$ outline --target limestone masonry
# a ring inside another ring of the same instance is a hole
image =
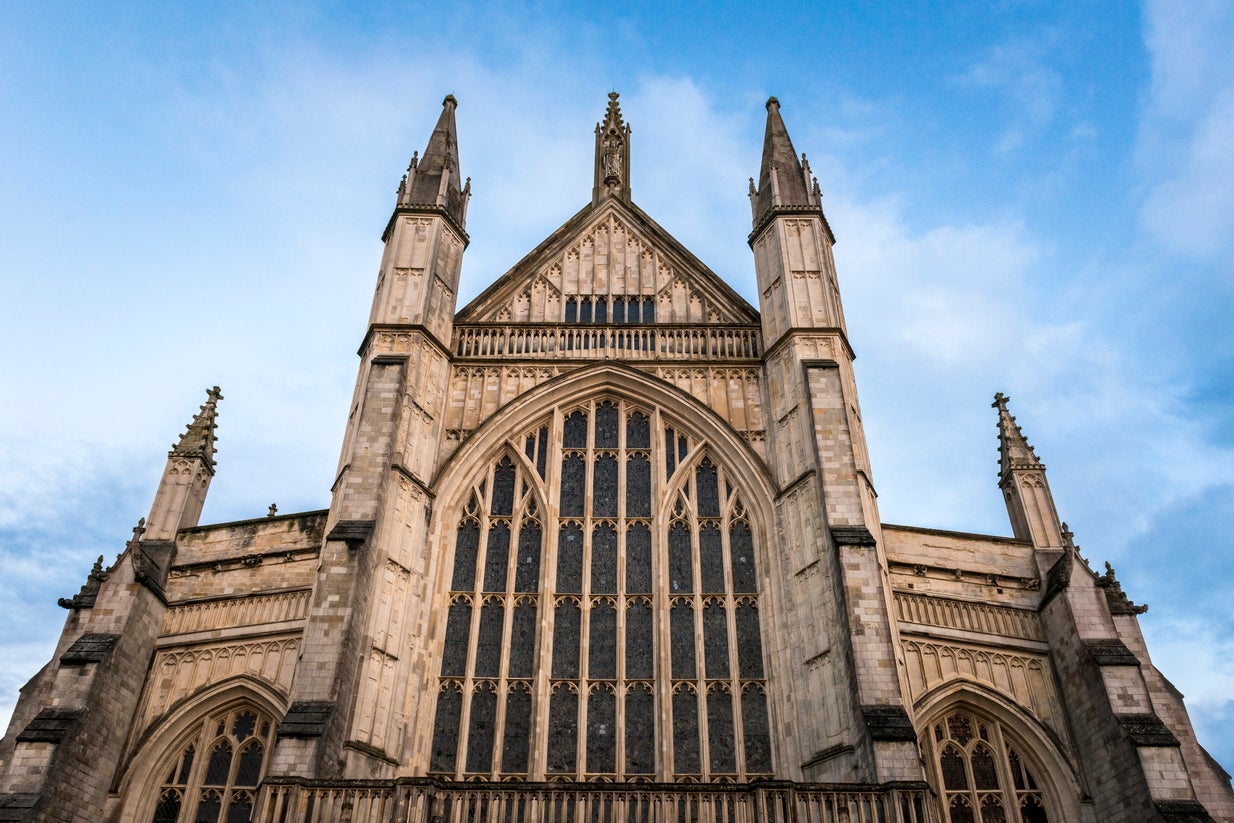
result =
[[[1152,664],[1133,604],[1110,569],[1092,570],[1056,511],[1044,469],[1001,395],[994,396],[1004,496],[1014,538],[881,524],[821,191],[770,98],[760,175],[749,184],[757,311],[631,200],[630,133],[614,92],[596,132],[594,184],[589,203],[468,305],[456,307],[471,184],[461,176],[452,95],[397,190],[329,509],[206,526],[197,522],[215,469],[216,386],[170,454],[149,515],[111,568],[96,564],[79,593],[61,601],[69,616],[49,663],[25,686],[0,751],[0,821],[154,822],[708,821],[1125,823],[1234,820],[1230,779],[1197,741],[1179,693]]]

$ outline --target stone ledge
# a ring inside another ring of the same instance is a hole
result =
[[[876,546],[876,541],[870,530],[863,525],[857,526],[835,526],[831,527],[832,536],[838,545],[855,546]]]
[[[16,742],[44,742],[58,744],[71,732],[85,711],[80,708],[43,708],[16,738]]]
[[[77,666],[102,662],[114,648],[120,635],[112,634],[92,633],[80,636],[65,652],[59,659],[59,663],[63,666]]]
[[[905,709],[901,706],[889,705],[863,705],[861,711],[872,740],[876,741],[917,742],[917,735]]]
[[[1117,720],[1134,745],[1145,747],[1177,747],[1181,745],[1179,741],[1161,719],[1156,714],[1138,714],[1134,715],[1118,715]]]
[[[37,793],[6,793],[0,795],[0,823],[22,823],[30,819],[40,798]]]
[[[1121,665],[1140,666],[1141,662],[1129,648],[1120,639],[1096,639],[1083,641],[1094,662],[1097,666],[1110,666]]]
[[[1176,800],[1174,801],[1157,801],[1155,805],[1157,810],[1167,823],[1213,823],[1213,819],[1201,802],[1190,800]]]
[[[334,541],[345,541],[350,549],[356,549],[367,540],[375,528],[375,520],[339,520],[327,536],[327,540]]]
[[[328,701],[296,701],[291,706],[278,727],[278,737],[299,738],[320,737],[324,732],[326,724],[334,708],[333,702]]]

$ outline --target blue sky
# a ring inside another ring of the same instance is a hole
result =
[[[884,521],[1007,535],[1010,529],[997,487],[992,393],[1003,390],[1046,465],[1059,510],[1095,568],[1111,560],[1131,597],[1152,607],[1141,621],[1157,663],[1184,693],[1204,745],[1234,770],[1234,561],[1229,550],[1234,530],[1234,75],[1228,67],[1234,8],[1226,3],[1008,3],[761,5],[660,4],[389,4],[192,5],[5,3],[0,8],[0,492],[0,717],[8,716],[18,687],[46,661],[65,615],[54,599],[75,592],[98,553],[112,559],[150,502],[167,450],[213,383],[222,385],[219,467],[202,522],[326,507],[394,188],[412,150],[422,149],[447,91],[457,95],[462,171],[474,179],[461,301],[484,288],[590,198],[593,128],[615,88],[631,127],[634,200],[754,303],[746,179],[757,172],[766,96],[777,94],[796,147],[810,156],[838,242],[836,253]]]

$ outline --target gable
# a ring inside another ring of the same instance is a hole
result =
[[[625,321],[635,306],[641,319],[651,314],[657,323],[757,324],[758,311],[638,207],[610,198],[579,212],[456,315],[456,323],[570,323],[585,313],[590,318],[604,317]]]

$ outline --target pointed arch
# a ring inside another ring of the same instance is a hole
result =
[[[207,720],[220,716],[248,712],[271,727],[263,733],[260,724],[253,734],[243,735],[235,749],[231,772],[245,783],[251,782],[252,763],[244,760],[243,755],[256,740],[267,756],[272,748],[275,726],[285,714],[288,706],[286,696],[266,682],[245,673],[202,688],[177,702],[139,738],[119,780],[118,793],[123,799],[118,823],[144,823],[152,819],[159,800],[160,788],[168,772],[181,760]],[[190,763],[193,775],[185,768],[184,782],[202,783],[195,773],[207,768],[210,749],[194,752],[195,765]],[[264,763],[256,765],[259,775]]]
[[[965,680],[945,683],[922,695],[915,703],[918,737],[922,744],[928,778],[941,798],[946,796],[946,787],[942,785],[940,759],[947,753],[957,757],[959,750],[946,732],[940,737],[936,729],[950,717],[966,714],[996,727],[995,737],[1002,748],[995,751],[991,740],[978,740],[976,734],[968,747],[983,746],[999,761],[998,767],[1004,779],[1000,788],[1010,799],[1016,796],[1017,786],[1012,777],[1012,768],[1025,768],[1036,777],[1039,793],[1052,823],[1080,820],[1078,799],[1083,795],[1076,776],[1076,765],[1067,754],[1064,745],[1051,730],[999,692],[982,684]],[[1014,815],[1007,820],[1019,820]]]

